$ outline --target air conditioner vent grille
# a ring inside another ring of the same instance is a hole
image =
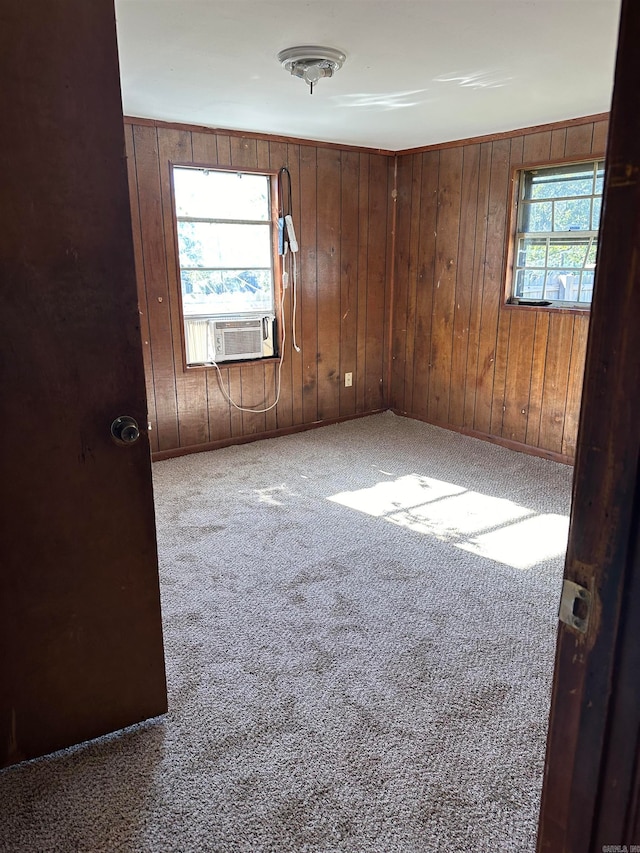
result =
[[[255,328],[237,329],[223,329],[222,333],[224,337],[224,351],[226,355],[239,355],[245,353],[259,353],[261,350],[262,340],[262,336],[260,328]]]

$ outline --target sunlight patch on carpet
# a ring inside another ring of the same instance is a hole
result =
[[[529,569],[543,561],[561,556],[566,550],[569,518],[555,513],[542,514],[509,500],[470,490],[452,483],[416,474],[410,474],[363,489],[337,493],[327,498],[333,502],[452,544],[461,549],[519,569]]]

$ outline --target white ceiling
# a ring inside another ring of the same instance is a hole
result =
[[[604,112],[610,105],[620,0],[313,0],[116,0],[124,112],[132,116],[398,150]],[[321,80],[311,96],[304,81],[290,76],[276,61],[279,50],[301,44],[329,45],[344,50],[348,59],[334,78]]]

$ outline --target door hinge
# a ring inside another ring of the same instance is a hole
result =
[[[564,579],[563,584],[559,613],[559,619],[567,625],[574,628],[582,633],[586,633],[588,625],[589,616],[591,607],[591,593],[587,589],[572,581]]]

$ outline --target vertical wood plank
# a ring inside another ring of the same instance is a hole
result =
[[[317,295],[317,199],[318,193],[316,148],[304,145],[300,149],[300,190],[303,201],[300,220],[300,246],[299,259],[301,270],[301,289],[304,309],[301,318],[301,341],[303,373],[303,396],[302,400],[304,423],[311,423],[318,420],[318,335],[317,320],[318,314]]]
[[[144,277],[147,298],[156,408],[158,450],[169,450],[180,446],[179,438],[172,324],[167,276],[167,263],[164,249],[163,220],[157,133],[154,127],[134,126],[134,135]]]
[[[463,162],[459,235],[455,297],[455,308],[453,328],[453,343],[451,367],[451,385],[448,422],[456,426],[462,426],[464,419],[466,370],[467,366],[472,294],[475,241],[475,231],[477,212],[479,171],[480,167],[480,145],[466,145],[463,150]]]
[[[356,409],[359,414],[366,411],[365,400],[367,299],[368,263],[368,223],[370,155],[362,152],[359,155],[358,210],[358,269],[357,292],[357,335],[356,372],[354,378],[356,389]],[[396,277],[398,272],[396,267]]]
[[[218,165],[217,138],[214,133],[197,132],[193,130],[192,135],[192,147],[193,163],[204,166],[209,165],[214,166]]]
[[[228,135],[218,134],[216,137],[217,146],[218,166],[231,166],[231,139]]]
[[[447,423],[451,384],[451,371],[459,234],[463,148],[455,147],[442,150],[440,157],[436,246],[431,347],[431,364],[428,413],[430,418],[439,423]]]
[[[231,402],[230,405],[230,414],[231,436],[235,438],[244,435],[243,403],[242,382],[241,370],[237,367],[221,369],[222,376],[225,378],[225,382]]]
[[[502,435],[504,418],[506,407],[506,378],[508,363],[508,353],[511,334],[511,323],[513,312],[509,310],[503,310],[505,295],[504,289],[506,272],[507,249],[512,236],[509,230],[505,227],[503,254],[503,264],[501,269],[499,309],[498,336],[497,340],[491,418],[491,434],[496,435]],[[510,154],[508,192],[505,200],[506,212],[506,224],[509,223],[510,206],[512,202],[515,178],[514,171],[515,167],[522,163],[524,141],[523,136],[516,136],[511,139]]]
[[[410,205],[411,215],[409,226],[409,258],[406,307],[406,319],[404,389],[402,411],[413,412],[413,369],[415,352],[417,281],[418,250],[420,237],[421,211],[422,167],[423,161],[422,154],[411,155],[412,167],[411,192],[411,201]]]
[[[579,157],[588,156],[591,152],[592,148],[593,130],[593,123],[587,123],[587,124],[568,127],[566,132],[565,151],[565,157]]]
[[[440,163],[440,152],[435,150],[423,153],[420,220],[420,238],[418,248],[416,304],[416,327],[414,349],[414,363],[408,369],[413,389],[413,409],[416,414],[426,418],[428,412],[431,346],[432,331],[437,219],[438,211],[438,194]]]
[[[575,457],[576,451],[578,426],[580,414],[586,353],[586,348],[590,317],[576,316],[574,320],[573,337],[569,370],[568,388],[563,426],[562,452],[569,457]]]
[[[387,221],[388,179],[387,158],[383,155],[371,155],[370,163],[368,259],[367,319],[366,342],[365,405],[367,410],[374,411],[383,407],[384,401],[383,353],[385,342],[381,333],[384,325],[385,292],[387,279],[386,274],[387,265],[386,260],[387,245],[386,236]]]
[[[551,130],[538,133],[526,134],[524,138],[523,155],[523,163],[528,164],[533,164],[549,162],[551,149]]]
[[[233,167],[239,169],[246,168],[257,169],[257,140],[242,136],[243,137],[232,136],[230,139],[230,150],[231,158],[230,163]]]
[[[484,282],[484,276],[491,166],[492,146],[491,142],[481,143],[478,183],[477,218],[475,228],[471,303],[469,329],[469,340],[467,350],[467,370],[465,384],[464,417],[463,427],[474,428],[477,385]]]
[[[542,398],[546,368],[550,313],[546,312],[536,312],[535,319],[534,339],[529,394],[529,409],[527,418],[525,442],[532,446],[539,446],[541,411],[542,413]]]
[[[550,157],[552,162],[563,159],[565,155],[566,133],[566,127],[552,130]]]
[[[574,319],[573,315],[551,313],[549,324],[548,354],[543,389],[540,425],[539,446],[558,453],[562,453],[562,440],[568,388],[568,378],[571,355]]]
[[[356,410],[356,386],[345,387],[344,378],[345,372],[351,372],[355,378],[357,363],[358,254],[359,214],[358,189],[359,183],[359,154],[355,152],[344,152],[342,158],[341,195],[340,271],[340,358],[339,381],[339,410],[341,416],[354,414]]]
[[[318,185],[317,212],[318,336],[318,416],[320,420],[339,416],[340,374],[340,250],[341,210],[340,206],[341,152],[335,149],[317,148],[317,177]]]
[[[266,430],[266,413],[261,410],[272,404],[273,399],[267,400],[265,392],[265,379],[264,364],[257,362],[240,366],[239,371],[234,371],[240,375],[241,395],[241,404],[244,409],[249,409],[257,411],[242,411],[242,435],[252,435],[261,433]]]
[[[398,158],[397,191],[397,202],[395,275],[393,301],[392,359],[390,399],[392,408],[405,412],[405,374],[412,366],[406,364],[407,310],[407,302],[409,286],[410,250],[410,235],[412,218],[412,181],[413,159],[410,154]],[[368,232],[369,212],[367,195],[367,208],[363,220],[366,224],[364,231],[364,238],[368,246]]]
[[[605,120],[594,123],[594,126],[592,142],[592,155],[603,155],[606,151],[608,128],[609,123]]]
[[[229,395],[228,369],[220,368],[220,375],[214,368],[205,370],[207,390],[207,401],[209,425],[209,435],[210,441],[217,441],[231,437],[231,406],[221,388]]]
[[[498,331],[496,340],[494,374],[492,393],[490,431],[491,435],[502,435],[503,423],[505,408],[505,390],[512,315],[512,311],[500,311],[498,319]]]
[[[510,144],[509,139],[493,142],[485,255],[485,266],[481,318],[475,413],[475,429],[488,434],[491,430],[491,412],[492,408],[499,310],[503,295],[503,270],[509,178]]]
[[[159,450],[158,443],[153,364],[149,324],[147,297],[144,275],[144,266],[136,168],[133,129],[132,125],[124,125],[127,161],[128,181],[132,220],[132,228],[136,277],[138,292],[138,308],[140,316],[140,325],[143,354],[148,417],[150,427],[149,436],[151,452]]]
[[[512,311],[507,365],[502,436],[525,444],[529,411],[532,378],[532,366],[536,316],[534,312],[524,311]]]
[[[382,372],[383,376],[382,393],[382,407],[386,409],[389,405],[391,386],[391,338],[393,281],[395,258],[395,233],[397,229],[396,218],[396,167],[397,157],[386,157],[387,173],[387,192],[386,237],[386,265],[384,295],[383,322],[383,359]]]

